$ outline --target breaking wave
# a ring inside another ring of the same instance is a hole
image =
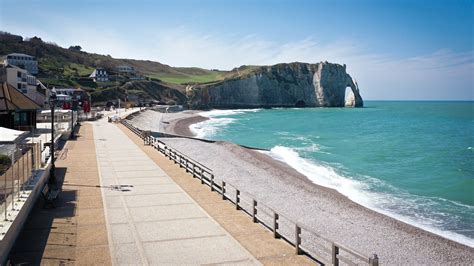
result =
[[[472,247],[474,246],[474,239],[473,239],[449,229],[459,228],[458,224],[463,223],[462,218],[458,215],[454,215],[448,210],[455,208],[458,213],[473,213],[474,207],[445,199],[432,197],[426,197],[410,194],[392,186],[378,179],[366,176],[361,176],[354,178],[325,163],[303,158],[298,154],[297,149],[280,146],[276,146],[266,153],[275,159],[286,163],[299,172],[307,177],[316,184],[334,189],[346,196],[353,201],[374,210],[404,222],[424,229],[431,232]]]
[[[193,124],[189,127],[192,133],[196,135],[197,138],[210,138],[216,135],[216,133],[224,129],[230,124],[237,120],[234,118],[224,117],[229,116],[246,113],[253,112],[257,112],[263,109],[236,109],[234,110],[215,110],[200,112],[199,115],[208,118],[208,120]]]

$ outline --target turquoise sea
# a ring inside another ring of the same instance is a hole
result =
[[[333,188],[360,204],[414,225],[474,247],[474,102],[406,102],[368,101],[365,108],[356,109],[348,108],[265,109],[247,110],[216,110],[200,113],[211,119],[191,126],[191,130],[200,137],[231,142],[271,150],[267,153],[276,159],[284,161],[317,184]]]

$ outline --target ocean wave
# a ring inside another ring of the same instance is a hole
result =
[[[473,206],[466,205],[445,199],[414,195],[399,189],[379,179],[367,176],[360,176],[356,179],[324,162],[318,162],[303,158],[298,154],[297,149],[280,146],[276,146],[266,153],[273,158],[286,163],[305,176],[316,184],[334,189],[346,196],[353,201],[378,212],[458,242],[474,247],[474,239],[461,234],[457,233],[455,228],[461,228],[469,226],[469,221],[463,221],[459,215],[454,215],[452,210],[456,209],[456,213],[472,213]],[[455,226],[461,222],[464,226]],[[467,229],[473,235],[472,229]]]
[[[214,110],[202,112],[198,114],[209,119],[201,122],[190,125],[189,127],[192,133],[196,135],[196,137],[201,138],[209,138],[214,136],[220,131],[226,128],[226,126],[236,121],[238,119],[227,117],[221,117],[224,116],[230,116],[235,115],[252,112],[252,113],[257,112],[263,109],[235,109],[231,110]]]
[[[216,133],[225,128],[225,126],[230,124],[234,122],[236,119],[232,118],[209,118],[211,119],[207,120],[197,123],[190,125],[189,127],[192,133],[196,135],[197,138],[208,138],[214,136]]]
[[[310,152],[317,152],[321,150],[321,146],[319,144],[313,143],[312,144],[307,146],[294,148],[293,149],[297,151]]]

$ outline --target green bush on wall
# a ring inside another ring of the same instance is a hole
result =
[[[11,159],[6,155],[0,155],[0,174],[2,174],[10,167],[11,163]]]

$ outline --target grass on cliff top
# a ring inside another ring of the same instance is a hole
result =
[[[226,72],[216,71],[210,71],[205,74],[199,75],[180,75],[158,74],[153,74],[147,76],[151,78],[156,78],[161,80],[167,83],[176,84],[200,83],[206,83],[210,82],[217,81],[224,79],[225,73]]]
[[[66,76],[76,77],[79,76],[89,76],[94,70],[94,68],[90,67],[75,63],[70,63],[64,67],[63,74]]]

